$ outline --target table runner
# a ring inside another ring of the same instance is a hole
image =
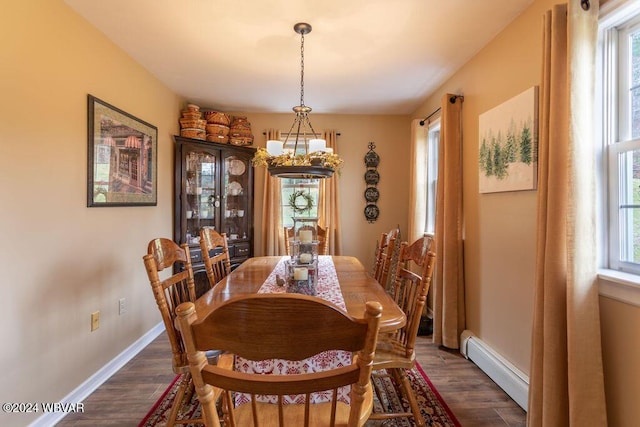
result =
[[[331,256],[324,255],[318,257],[318,277],[316,287],[316,296],[333,303],[340,308],[346,311],[346,306],[340,289],[334,263]],[[286,286],[278,286],[276,282],[276,275],[286,280],[286,267],[291,257],[285,256],[280,259],[257,293],[286,293],[287,289]]]
[[[351,365],[351,352],[339,350],[325,351],[310,358],[299,361],[293,361],[278,359],[259,361],[251,361],[240,357],[236,357],[235,367],[237,371],[251,373],[274,374],[278,375],[317,372],[344,366]],[[340,308],[346,311],[346,306],[340,289],[334,264],[331,256],[318,256],[318,278],[316,286],[316,296],[333,303]],[[258,293],[286,293],[286,286],[277,286],[276,277],[286,278],[286,265],[291,258],[286,256],[281,258],[273,270],[258,291]],[[312,394],[311,403],[327,402],[331,400],[331,390]],[[349,404],[349,386],[338,389],[338,396],[339,400]],[[304,395],[282,397],[285,403],[304,403]],[[236,397],[236,405],[249,402],[249,396],[238,393]],[[259,401],[277,403],[277,396],[266,396]]]

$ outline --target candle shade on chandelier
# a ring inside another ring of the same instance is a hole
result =
[[[333,153],[333,149],[326,146],[326,141],[320,138],[311,125],[309,114],[312,109],[304,104],[304,36],[312,31],[312,27],[306,23],[297,23],[294,27],[295,32],[301,35],[301,67],[300,90],[300,105],[293,107],[295,114],[294,121],[284,141],[267,140],[266,148],[259,148],[253,160],[254,166],[266,166],[270,175],[280,178],[328,178],[344,163],[337,154]],[[288,139],[295,135],[292,148]]]

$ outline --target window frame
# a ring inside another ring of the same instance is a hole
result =
[[[294,225],[292,217],[285,217],[285,211],[289,205],[289,197],[285,195],[289,189],[298,190],[308,190],[312,196],[314,205],[313,208],[308,215],[302,215],[297,217],[302,218],[319,218],[318,205],[320,198],[320,179],[281,178],[281,188],[280,192],[281,196],[280,217],[281,221],[283,227],[291,228]],[[311,214],[315,211],[315,215]]]
[[[629,96],[630,86],[629,82],[630,70],[628,51],[628,39],[631,34],[640,31],[640,15],[628,17],[622,22],[602,28],[602,49],[603,71],[601,80],[603,91],[603,145],[607,164],[605,174],[607,182],[602,188],[607,188],[608,209],[607,258],[607,267],[613,270],[636,274],[640,274],[640,264],[628,261],[628,257],[623,256],[626,252],[623,246],[628,246],[623,230],[624,220],[620,197],[621,193],[628,187],[626,177],[623,173],[627,168],[623,165],[621,155],[640,149],[640,139],[631,139],[630,106]]]
[[[290,229],[294,225],[292,217],[286,217],[285,212],[289,204],[288,190],[308,190],[312,195],[314,206],[308,215],[298,216],[301,218],[319,218],[319,212],[318,212],[321,188],[320,179],[281,178],[280,193],[281,197],[280,214],[281,225]],[[291,133],[280,133],[280,140],[284,143],[287,141],[284,147],[293,149],[297,137],[299,140],[298,153],[305,153],[306,140],[309,138],[309,134],[298,134],[293,132]],[[315,211],[315,215],[311,214]]]
[[[435,234],[435,222],[437,194],[438,166],[441,121],[439,116],[428,123],[426,131],[427,135],[426,142],[425,176],[426,180],[425,191],[425,202],[426,204],[424,233]]]
[[[622,0],[609,2],[600,9],[598,55],[597,99],[600,110],[600,133],[602,137],[597,151],[602,161],[599,173],[599,191],[600,219],[599,224],[603,225],[599,233],[600,247],[598,277],[599,275],[599,294],[640,307],[640,264],[621,260],[621,243],[624,239],[620,233],[620,206],[619,201],[620,187],[624,185],[620,177],[621,170],[619,159],[620,154],[632,150],[640,150],[640,138],[632,139],[627,129],[630,129],[629,110],[630,102],[625,102],[630,85],[619,82],[626,82],[630,72],[627,58],[622,53],[627,41],[623,40],[632,30],[640,31],[640,2]]]

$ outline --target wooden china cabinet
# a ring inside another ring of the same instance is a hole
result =
[[[199,231],[203,228],[213,228],[219,232],[227,234],[232,270],[253,255],[253,194],[254,178],[251,160],[255,153],[255,148],[204,141],[174,135],[175,143],[175,161],[174,240],[180,244],[189,243],[198,296],[209,287],[199,244]]]

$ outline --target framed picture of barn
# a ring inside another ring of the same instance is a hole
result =
[[[158,132],[156,127],[137,118],[91,95],[88,95],[88,170],[87,207],[112,206],[157,206],[157,144]]]

